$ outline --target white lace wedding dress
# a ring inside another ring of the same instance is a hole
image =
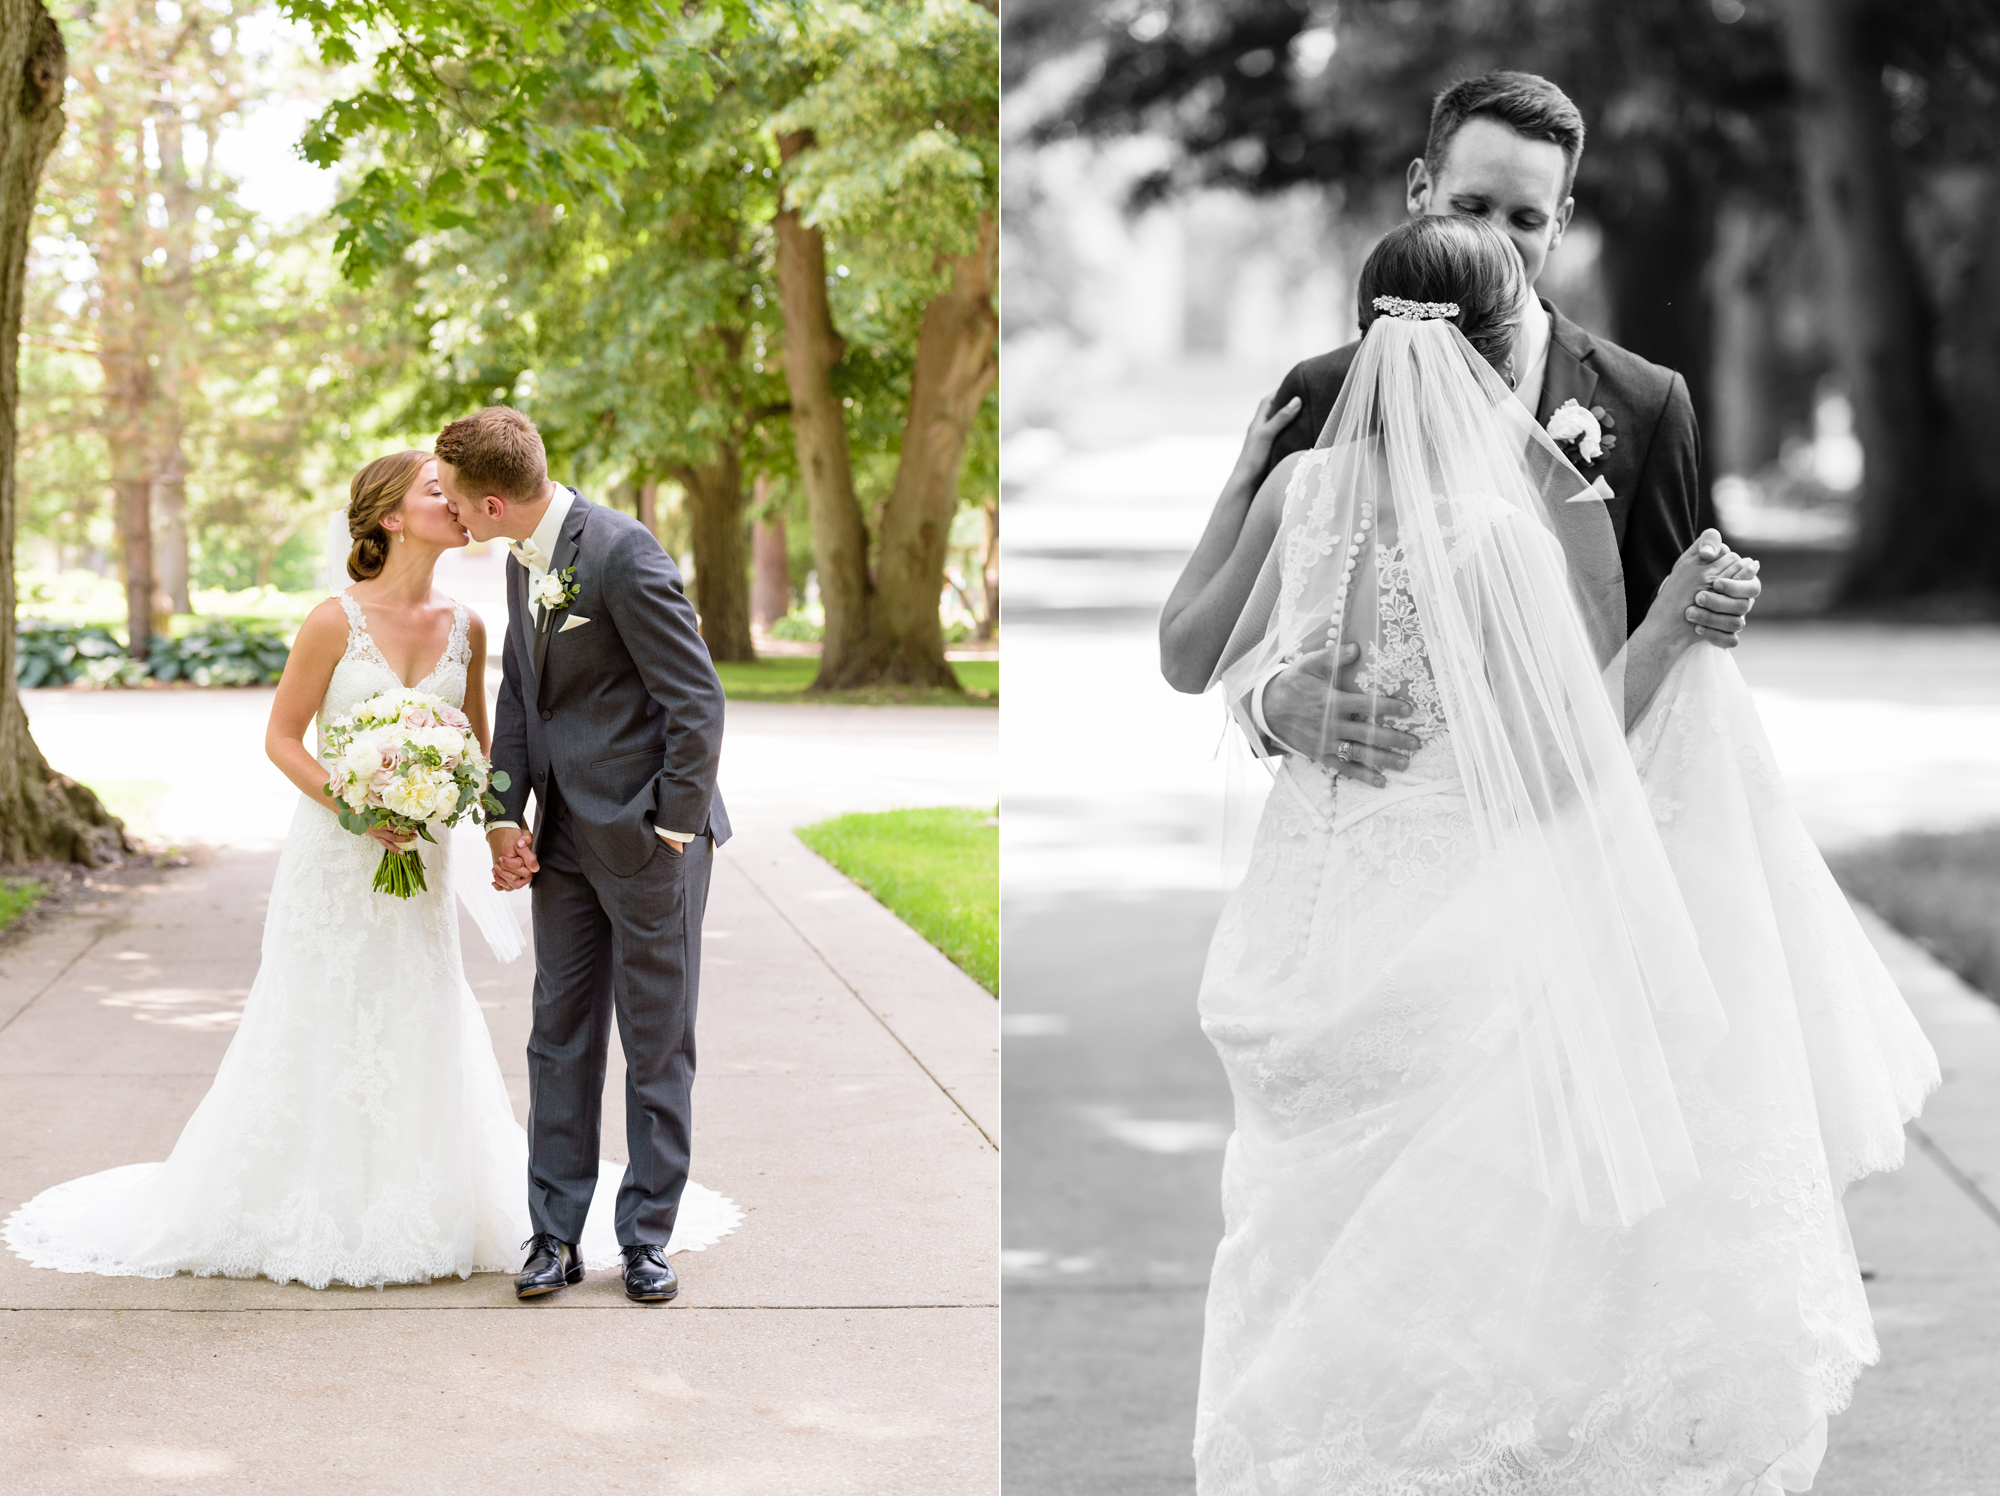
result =
[[[1729,1022],[1726,1038],[1706,1055],[1669,1057],[1700,1180],[1627,1228],[1585,1221],[1438,1132],[1492,1076],[1500,1048],[1487,974],[1511,932],[1481,917],[1480,853],[1401,550],[1388,544],[1379,557],[1380,634],[1360,687],[1409,699],[1422,749],[1380,789],[1287,757],[1257,833],[1248,875],[1221,917],[1199,996],[1203,1025],[1229,1072],[1238,1120],[1224,1163],[1225,1232],[1211,1278],[1195,1446],[1202,1496],[1723,1496],[1805,1489],[1876,1338],[1838,1195],[1857,1176],[1901,1162],[1903,1122],[1937,1081],[1936,1059],[1790,807],[1740,674],[1724,652],[1697,644],[1678,663],[1630,738],[1647,795]]]
[[[262,959],[236,1034],[208,1091],[165,1162],[128,1165],[52,1187],[15,1212],[3,1228],[6,1244],[37,1267],[124,1276],[219,1275],[369,1286],[518,1270],[528,1226],[526,1136],[516,1121],[483,1017],[462,970],[458,914],[448,875],[451,839],[422,847],[429,891],[403,901],[370,889],[381,845],[343,830],[332,811],[302,796],[278,863],[263,936]],[[401,682],[369,635],[358,604],[343,591],[350,640],[319,709],[322,724]],[[689,1182],[669,1251],[701,1250],[734,1228],[742,1214],[727,1198]],[[591,1267],[620,1260],[611,1225],[622,1165],[605,1163],[581,1248]],[[445,657],[416,687],[462,706],[468,687],[467,609],[458,605]]]

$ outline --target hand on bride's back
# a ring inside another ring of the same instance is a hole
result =
[[[1234,480],[1246,484],[1253,494],[1268,468],[1270,453],[1279,433],[1296,418],[1301,408],[1301,399],[1295,396],[1281,406],[1273,408],[1274,395],[1261,398],[1249,425],[1235,467]]]
[[[1330,649],[1301,656],[1266,685],[1262,705],[1264,719],[1273,736],[1294,752],[1307,753],[1338,773],[1381,787],[1386,783],[1383,771],[1404,769],[1421,743],[1415,736],[1381,724],[1383,720],[1409,716],[1413,707],[1403,699],[1373,695],[1353,689],[1359,654],[1357,644],[1344,645],[1337,669]]]

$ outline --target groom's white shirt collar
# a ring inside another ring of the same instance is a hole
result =
[[[529,575],[531,619],[539,625],[541,605],[532,601],[532,583],[546,573],[548,561],[552,559],[564,523],[573,503],[574,496],[568,487],[556,483],[548,506],[527,542],[543,560],[541,565],[523,564]],[[655,827],[656,833],[664,840],[682,845],[693,839],[694,833],[673,831]],[[497,821],[488,823],[488,830],[516,826],[513,821]]]
[[[555,484],[547,508],[527,542],[543,560],[541,566],[530,566],[531,577],[545,574],[547,561],[553,557],[554,548],[560,537],[562,527],[573,502],[573,495],[565,485]]]
[[[1552,340],[1552,314],[1538,297],[1532,299],[1530,309],[1522,320],[1514,355],[1518,375],[1515,394],[1533,419],[1537,416],[1547,368],[1549,350]]]

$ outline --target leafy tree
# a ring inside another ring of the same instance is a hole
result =
[[[829,5],[805,17],[789,41],[812,82],[774,121],[787,179],[786,201],[777,216],[777,274],[787,324],[784,357],[801,478],[808,498],[826,617],[824,650],[814,689],[829,690],[876,682],[957,687],[944,658],[938,601],[968,439],[997,374],[997,340],[998,30],[992,10],[965,0],[916,0],[906,4]],[[849,348],[835,320],[827,255],[829,238],[867,270],[852,316],[855,331],[906,346],[899,330],[915,323],[915,348],[894,483],[882,507],[871,575],[868,526],[854,489],[845,408],[834,377]]]
[[[434,424],[482,401],[509,400],[535,419],[558,465],[624,475],[639,489],[666,477],[685,493],[694,561],[694,590],[705,640],[717,660],[753,659],[744,538],[746,493],[754,477],[790,466],[782,418],[788,408],[773,349],[779,328],[769,267],[769,222],[777,197],[775,153],[761,127],[767,108],[758,76],[731,69],[706,104],[643,119],[626,136],[633,152],[612,179],[617,192],[585,197],[574,210],[497,213],[479,228],[445,231],[422,243],[390,276],[409,295],[434,347],[410,424]]]
[[[13,554],[17,509],[15,469],[19,347],[27,250],[42,166],[61,135],[68,60],[61,32],[39,0],[0,0],[0,132],[0,857],[10,862],[51,857],[93,865],[126,849],[123,829],[89,790],[52,770],[34,743],[14,679],[16,640]]]
[[[189,610],[186,424],[205,352],[194,332],[207,283],[230,276],[236,268],[230,250],[244,223],[210,149],[223,119],[240,109],[251,93],[236,36],[242,17],[259,6],[220,0],[158,5],[142,0],[112,0],[86,8],[73,78],[77,105],[45,187],[46,233],[68,238],[91,265],[83,327],[101,372],[100,411],[122,539],[131,647],[139,658],[170,612]],[[152,520],[156,510],[162,524],[156,545]]]
[[[312,507],[343,487],[356,459],[379,369],[361,333],[376,312],[334,273],[324,232],[275,228],[244,212],[212,149],[220,126],[252,97],[241,23],[270,7],[259,0],[202,0],[185,8],[116,0],[92,7],[78,33],[77,104],[43,185],[37,228],[42,270],[31,289],[28,333],[34,357],[24,399],[32,445],[27,455],[43,517],[78,539],[109,481],[123,545],[131,650],[141,658],[169,612],[188,612],[196,561],[239,586],[267,581],[280,551],[306,528]]]
[[[997,32],[992,9],[956,0],[912,0],[872,7],[809,3],[764,15],[735,0],[674,10],[630,1],[605,6],[535,5],[519,0],[283,0],[285,11],[312,23],[330,60],[352,59],[369,28],[387,28],[367,86],[330,108],[309,134],[308,154],[326,164],[363,149],[378,156],[337,211],[349,272],[371,277],[438,235],[491,232],[506,219],[549,213],[605,224],[628,212],[656,132],[703,108],[736,109],[730,94],[763,100],[777,135],[747,116],[735,146],[759,188],[772,150],[788,195],[772,205],[783,348],[796,460],[808,496],[828,626],[819,689],[882,681],[951,685],[936,614],[965,438],[995,375],[993,202],[997,170]],[[904,390],[891,444],[901,455],[873,534],[854,476],[855,452],[871,450],[892,389]],[[697,503],[719,546],[740,542],[740,520]],[[678,241],[660,239],[655,255],[671,260]],[[655,390],[639,410],[670,410]]]

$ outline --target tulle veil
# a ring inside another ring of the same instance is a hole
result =
[[[1427,1126],[1428,1145],[1516,1178],[1595,1223],[1626,1226],[1695,1182],[1698,1171],[1671,1075],[1719,1045],[1728,1027],[1624,739],[1622,672],[1625,608],[1616,539],[1604,504],[1461,333],[1449,321],[1382,315],[1368,328],[1315,450],[1294,460],[1277,537],[1213,677],[1229,709],[1248,730],[1247,695],[1277,665],[1318,649],[1360,643],[1363,688],[1419,628],[1448,723],[1455,779],[1417,779],[1391,772],[1386,792],[1340,780],[1333,816],[1343,824],[1412,794],[1462,793],[1481,867],[1441,917],[1481,933],[1482,971],[1398,972],[1397,981],[1483,981],[1494,1016],[1478,1039],[1480,1076]],[[1385,566],[1407,574],[1402,587],[1378,588]],[[1324,773],[1292,758],[1286,772]],[[1412,598],[1417,618],[1395,615]]]

